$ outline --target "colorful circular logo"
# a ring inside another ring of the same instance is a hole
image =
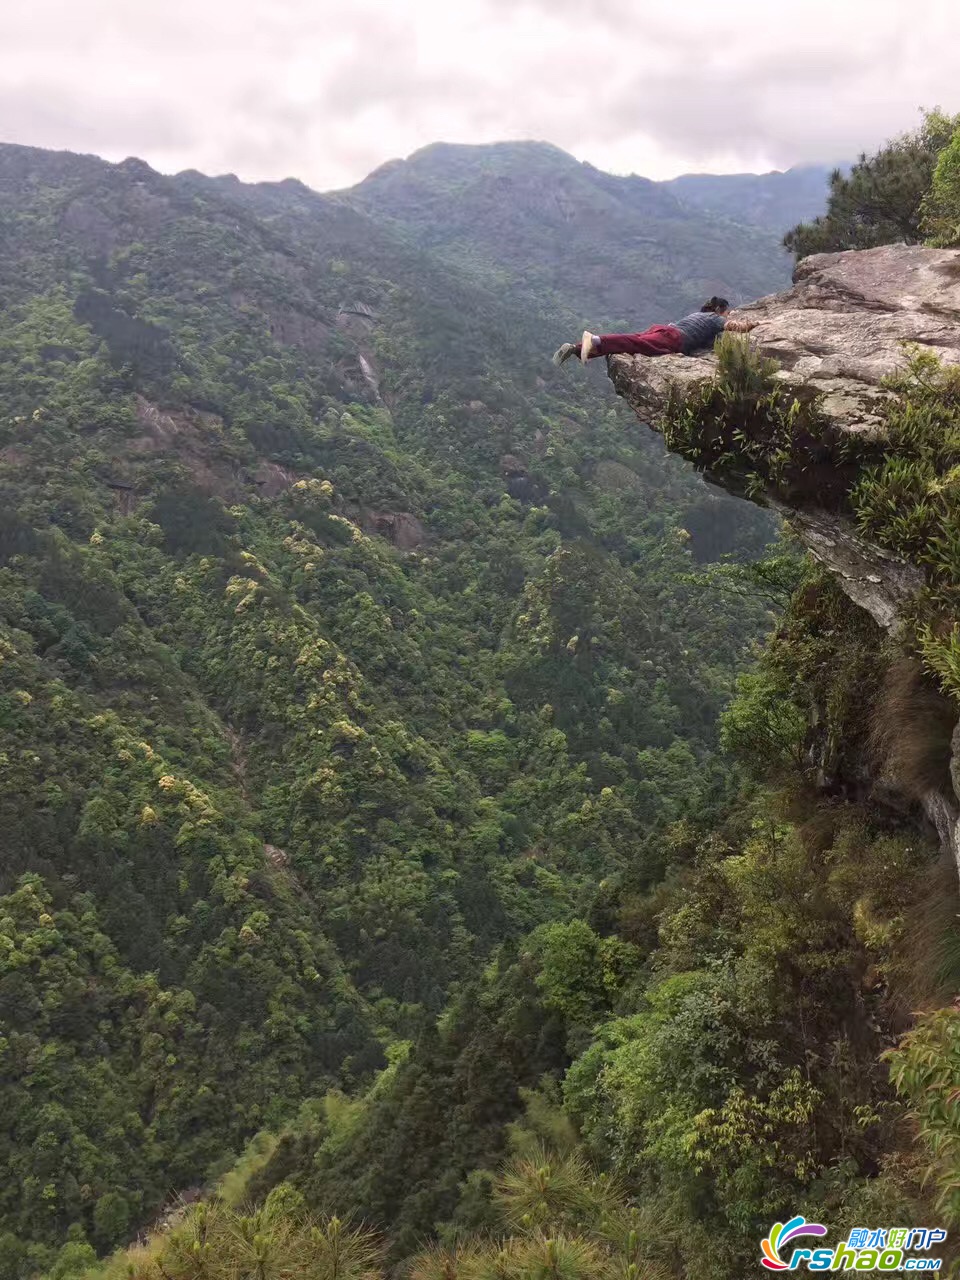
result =
[[[789,1264],[780,1258],[779,1251],[789,1241],[796,1237],[805,1235],[822,1236],[826,1234],[826,1227],[820,1224],[807,1222],[803,1216],[796,1216],[785,1224],[775,1223],[767,1237],[761,1241],[761,1249],[763,1254],[762,1263],[766,1268],[773,1270],[789,1270]]]

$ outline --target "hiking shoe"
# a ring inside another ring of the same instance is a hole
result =
[[[594,335],[588,330],[584,330],[582,335],[580,357],[582,363],[586,364],[593,350]]]
[[[554,354],[552,358],[555,365],[559,366],[572,356],[576,354],[576,345],[570,342],[566,342],[560,346]]]

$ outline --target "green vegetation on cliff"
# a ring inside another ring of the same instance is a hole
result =
[[[949,695],[960,698],[960,505],[956,491],[960,466],[960,376],[955,366],[943,366],[934,350],[909,348],[903,368],[884,379],[885,400],[879,432],[861,435],[843,433],[821,413],[816,396],[801,398],[776,378],[778,363],[756,351],[748,340],[727,334],[717,342],[717,374],[690,393],[673,392],[661,425],[667,445],[702,469],[724,476],[750,496],[768,490],[788,504],[802,504],[815,492],[817,503],[848,516],[871,542],[924,569],[925,587],[911,607],[913,646]]]

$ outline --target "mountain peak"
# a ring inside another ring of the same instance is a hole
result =
[[[684,313],[714,292],[733,297],[755,296],[788,281],[788,261],[779,244],[784,231],[808,212],[805,201],[792,206],[793,187],[779,194],[767,220],[746,228],[747,217],[714,216],[711,191],[698,189],[687,200],[668,185],[640,177],[609,174],[547,142],[527,140],[480,145],[434,143],[403,160],[390,161],[343,195],[347,201],[453,261],[535,301],[538,309],[567,310],[573,300],[572,322],[586,320],[606,329],[652,322]],[[764,179],[748,201],[736,194],[721,197],[756,211],[764,208]],[[824,178],[816,213],[822,209],[826,182]],[[655,299],[649,284],[658,281]]]
[[[156,171],[145,161],[136,156],[128,156],[116,166],[118,170],[136,178],[150,178],[159,176]]]
[[[399,175],[416,175],[419,179],[434,177],[450,180],[468,180],[483,176],[489,177],[496,173],[515,172],[528,174],[548,168],[554,171],[562,167],[576,169],[581,165],[573,156],[548,141],[520,140],[478,144],[454,143],[442,141],[431,143],[414,151],[408,157],[392,159],[377,167],[354,190],[386,180],[393,180]]]

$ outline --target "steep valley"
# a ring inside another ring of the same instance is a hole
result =
[[[353,190],[321,196],[294,180],[261,185],[0,145],[0,1109],[0,1280],[92,1274],[155,1280],[315,1277],[735,1277],[757,1263],[759,1231],[802,1211],[839,1231],[873,1220],[933,1221],[945,1211],[883,1057],[905,1032],[940,1062],[957,981],[956,876],[916,781],[946,796],[954,652],[942,612],[917,615],[918,646],[898,647],[825,568],[777,537],[780,520],[753,503],[773,465],[742,439],[773,376],[744,356],[749,395],[717,409],[712,359],[682,362],[704,385],[694,411],[664,383],[672,362],[613,361],[615,389],[667,438],[639,423],[596,368],[553,368],[549,352],[577,330],[672,319],[717,291],[744,302],[789,286],[782,231],[816,212],[817,171],[656,183],[604,174],[543,143],[436,146],[381,168]],[[839,306],[832,282],[815,275],[803,359]],[[956,462],[948,451],[915,483],[950,501]],[[906,714],[938,728],[898,755],[890,744]],[[912,553],[953,535],[909,513]],[[730,432],[718,459],[692,423]],[[880,554],[907,554],[877,515]],[[913,789],[882,786],[910,755]],[[143,1247],[122,1251],[166,1211],[165,1225]],[[915,1009],[944,1015],[909,1031]],[[768,485],[776,511],[800,505]]]
[[[0,149],[3,422],[0,431],[3,787],[0,796],[4,938],[10,954],[0,985],[4,1054],[1,1214],[4,1274],[32,1273],[74,1231],[99,1250],[121,1243],[173,1193],[209,1179],[259,1128],[281,1126],[307,1097],[362,1088],[404,1040],[419,1037],[496,944],[585,911],[600,881],[640,857],[654,880],[663,859],[654,834],[682,811],[713,810],[731,783],[716,757],[716,718],[765,614],[685,582],[695,561],[759,551],[772,527],[712,495],[596,393],[603,383],[556,379],[547,358],[561,320],[346,199],[316,195],[295,183],[260,187],[11,146]],[[673,292],[646,282],[647,307],[672,305]],[[523,1077],[534,1084],[540,1068],[523,1053]]]

